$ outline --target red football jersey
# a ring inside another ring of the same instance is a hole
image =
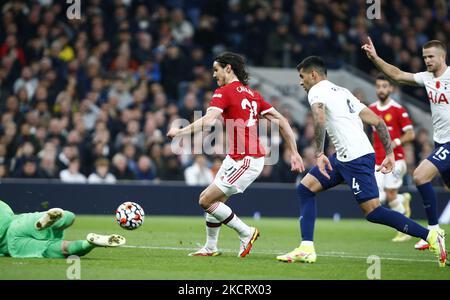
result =
[[[412,127],[412,122],[406,110],[398,103],[391,99],[389,103],[385,106],[381,106],[378,102],[374,103],[369,106],[370,109],[383,119],[387,126],[392,140],[400,138],[404,131],[405,131]],[[376,164],[380,166],[385,157],[385,151],[383,146],[379,138],[378,133],[374,129],[374,148],[376,156]],[[395,160],[405,159],[404,148],[401,145],[394,148]]]
[[[215,90],[208,109],[219,109],[222,113],[228,138],[229,147],[228,154],[233,159],[238,160],[242,159],[246,156],[259,157],[265,156],[265,152],[259,141],[258,130],[258,121],[259,115],[262,115],[272,109],[272,105],[265,101],[261,95],[257,92],[244,85],[238,81],[234,81]]]

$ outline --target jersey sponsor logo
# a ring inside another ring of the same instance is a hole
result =
[[[240,93],[245,92],[251,95],[252,96],[254,96],[254,92],[251,90],[243,86],[239,86],[235,89]]]
[[[221,98],[222,96],[222,94],[218,94],[216,93],[214,94],[213,94],[212,98],[217,97],[217,98]]]
[[[445,94],[443,93],[434,93],[434,96],[432,91],[429,91],[428,96],[428,100],[433,103],[435,104],[439,104],[444,103],[449,104],[448,99],[447,99]]]

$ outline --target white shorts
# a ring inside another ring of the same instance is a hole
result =
[[[379,172],[375,172],[376,179],[378,187],[380,191],[384,191],[384,189],[398,189],[402,186],[403,182],[403,178],[407,171],[407,168],[405,160],[397,160],[395,163],[395,168],[393,172],[386,174]],[[377,164],[376,168],[380,167]]]
[[[223,193],[228,196],[239,193],[243,193],[248,186],[260,175],[264,166],[264,157],[257,157],[245,156],[242,160],[236,161],[227,155],[215,177],[214,182]]]

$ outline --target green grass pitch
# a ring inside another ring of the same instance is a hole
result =
[[[81,279],[164,279],[189,280],[194,279],[205,280],[220,279],[253,280],[341,279],[366,280],[369,264],[366,259],[372,255],[380,256],[380,271],[381,279],[450,279],[450,267],[439,268],[436,259],[430,251],[417,251],[413,249],[416,238],[404,243],[394,243],[389,240],[395,235],[395,231],[387,227],[370,223],[364,220],[342,220],[337,222],[327,219],[319,219],[316,224],[315,243],[318,259],[315,264],[289,264],[276,261],[274,256],[291,250],[299,244],[299,229],[298,220],[293,218],[262,218],[258,220],[243,218],[247,223],[260,229],[262,235],[256,242],[252,251],[246,258],[237,258],[239,241],[235,232],[223,225],[220,233],[219,246],[224,252],[222,256],[214,257],[188,257],[187,254],[205,242],[204,218],[200,217],[162,216],[147,216],[144,225],[135,231],[127,231],[120,228],[112,217],[100,216],[77,216],[75,224],[66,231],[66,240],[84,239],[87,233],[92,232],[107,234],[116,232],[127,237],[127,247],[115,248],[97,248],[81,259]],[[71,265],[64,259],[16,259],[0,256],[0,279],[66,279],[67,268]],[[450,226],[446,224],[443,228],[450,233]]]

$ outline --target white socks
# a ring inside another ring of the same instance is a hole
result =
[[[206,212],[210,214],[216,218],[219,221],[238,232],[241,237],[250,235],[251,231],[250,227],[240,220],[232,211],[227,205],[221,202],[216,202],[207,209],[206,208]]]
[[[206,243],[206,247],[211,250],[216,250],[217,248],[218,239],[221,226],[221,222],[216,219],[215,217],[208,213],[206,213],[206,239],[207,237]]]
[[[301,241],[300,247],[301,246],[309,246],[307,247],[312,246],[313,248],[314,244],[313,241]]]
[[[439,229],[440,228],[439,224],[435,224],[437,225],[428,225],[428,229],[430,230],[435,229]]]
[[[403,203],[404,198],[403,195],[399,194],[396,199],[388,203],[390,208],[393,210],[398,212],[404,215],[406,211],[404,206]]]

